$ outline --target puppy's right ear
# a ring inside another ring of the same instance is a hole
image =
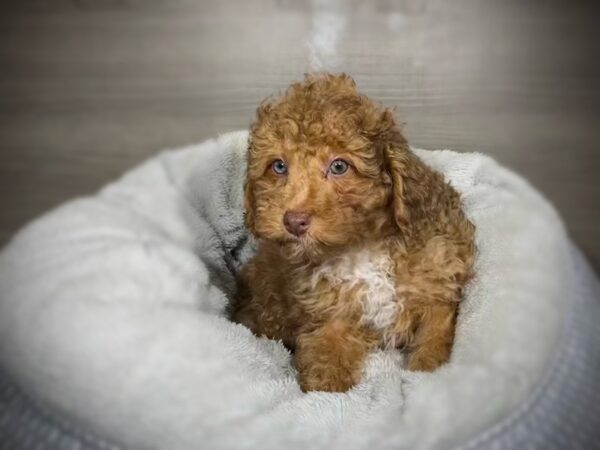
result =
[[[254,233],[255,227],[255,217],[254,219],[255,202],[253,186],[250,175],[251,167],[251,162],[252,142],[249,140],[246,152],[246,175],[244,185],[244,223],[247,229],[252,233]]]
[[[261,143],[269,142],[269,133],[264,131],[270,128],[264,125],[269,122],[269,114],[273,107],[273,101],[267,97],[259,106],[256,111],[256,119],[251,125],[246,157],[246,177],[244,185],[244,222],[247,229],[254,235],[256,231],[255,224],[255,200],[253,183],[249,174],[253,168],[253,162],[255,159],[256,151],[255,146],[256,142]]]
[[[244,223],[247,229],[253,234],[255,230],[254,207],[254,195],[251,182],[247,177],[244,186]]]

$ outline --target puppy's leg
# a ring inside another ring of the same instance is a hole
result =
[[[300,385],[303,391],[321,391],[344,392],[359,382],[362,374],[364,361],[370,349],[374,346],[376,339],[372,332],[361,328],[358,324],[341,320],[333,320],[316,329],[309,332],[300,334],[297,340],[296,355],[296,364],[300,378]]]
[[[251,330],[257,336],[265,336],[271,339],[277,340],[281,340],[288,349],[294,350],[298,327],[295,323],[300,320],[300,313],[294,313],[293,308],[287,308],[288,316],[286,317],[282,307],[283,302],[276,301],[272,302],[266,300],[260,297],[253,297],[245,303],[239,303],[232,314],[232,320],[245,326]]]
[[[253,333],[257,334],[259,330],[257,324],[256,315],[249,300],[238,298],[235,303],[231,317],[232,321],[243,325],[250,329]]]
[[[408,362],[408,369],[418,371],[432,371],[444,363],[448,361],[452,346],[454,337],[455,319],[458,306],[457,302],[441,303],[428,306],[424,306],[420,315],[420,321],[416,331],[414,340],[410,346],[410,350]]]
[[[252,267],[252,262],[246,266],[237,280],[236,292],[232,302],[230,314],[232,321],[243,325],[250,329],[253,333],[257,334],[259,331],[255,309],[256,300],[254,298],[249,286],[247,278],[247,274]]]

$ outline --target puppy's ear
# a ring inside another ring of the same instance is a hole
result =
[[[408,145],[395,123],[392,111],[385,109],[376,120],[376,129],[374,135],[375,144],[379,147],[383,157],[384,169],[389,180],[392,186],[392,207],[394,219],[400,230],[405,230],[408,226],[410,219],[410,214],[406,202],[406,187],[404,176],[407,170],[408,160]]]
[[[254,215],[255,207],[255,201],[253,187],[250,175],[252,159],[251,157],[252,153],[252,138],[250,138],[248,144],[246,152],[246,176],[244,184],[244,223],[247,229],[253,234],[255,230],[255,219]]]
[[[255,233],[254,207],[255,207],[254,196],[252,185],[251,181],[247,178],[244,185],[244,223],[246,227],[251,233]]]
[[[269,115],[273,108],[274,99],[267,98],[260,104],[256,110],[256,120],[251,124],[250,131],[250,137],[248,143],[246,157],[246,177],[244,185],[244,223],[247,229],[253,234],[255,233],[255,202],[253,186],[249,172],[252,170],[253,154],[255,155],[255,149],[254,140],[268,141],[270,137],[270,133],[266,132],[260,132],[261,126],[268,131],[270,127],[264,125],[268,123]]]
[[[380,134],[386,170],[391,179],[393,192],[393,211],[395,221],[403,235],[409,237],[441,221],[440,217],[449,217],[453,211],[460,210],[458,195],[446,185],[442,175],[432,170],[411,151],[407,142],[393,121],[392,111],[386,110],[381,117],[382,130]]]
[[[406,170],[407,163],[406,150],[401,143],[389,143],[383,147],[386,169],[390,177],[392,185],[392,204],[394,219],[400,230],[405,230],[408,226],[410,219],[410,215],[408,207],[406,203],[406,185],[403,176]]]

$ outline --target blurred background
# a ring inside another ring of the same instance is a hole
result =
[[[374,1],[210,0],[105,0],[1,1],[0,6],[0,245],[29,220],[65,200],[93,192],[128,169],[161,150],[200,141],[228,131],[248,127],[258,103],[311,70],[345,71],[353,76],[365,93],[389,106],[396,106],[412,145],[431,149],[442,148],[486,153],[525,176],[553,202],[566,221],[570,233],[598,269],[600,265],[600,43],[599,20],[594,2],[543,2],[476,0],[378,0]]]

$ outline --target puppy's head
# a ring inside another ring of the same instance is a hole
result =
[[[408,147],[393,119],[392,111],[379,107],[358,91],[354,82],[348,75],[315,74],[306,76],[303,82],[293,84],[280,98],[266,101],[258,108],[256,121],[252,126],[249,144],[247,177],[245,187],[246,225],[258,238],[278,243],[297,253],[317,256],[352,244],[358,241],[377,236],[394,224],[400,226],[406,221],[406,209],[402,200],[402,176]]]

